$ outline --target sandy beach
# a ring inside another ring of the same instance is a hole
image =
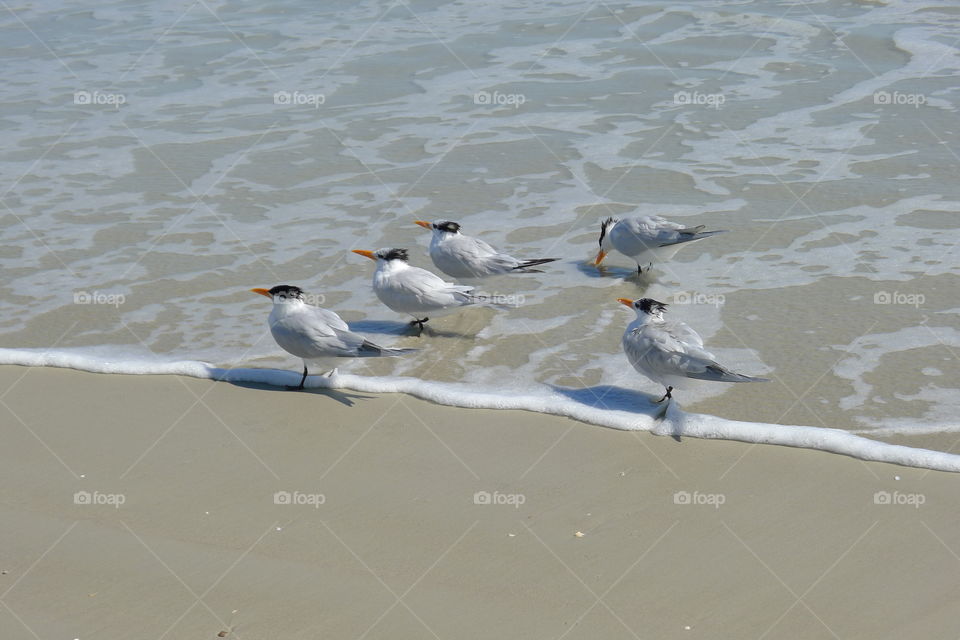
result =
[[[297,393],[170,376],[111,376],[52,369],[1,367],[5,424],[0,627],[3,638],[215,638],[220,631],[233,638],[604,638],[671,637],[856,638],[952,637],[960,633],[955,604],[960,593],[960,515],[954,507],[957,476],[800,449],[623,432],[527,412],[459,409],[430,404],[399,393],[381,396],[335,391]]]
[[[958,232],[960,14],[951,2],[556,2],[146,3],[18,3],[0,12],[2,164],[0,231],[0,411],[5,429],[0,455],[0,640],[243,640],[760,638],[960,638],[960,330]],[[690,327],[652,331],[653,356],[627,328],[646,307]],[[401,281],[408,264],[442,275],[413,277],[403,306],[383,283]],[[300,381],[301,357],[313,358],[305,392],[279,387]],[[294,295],[284,313],[260,294],[274,289]],[[672,380],[682,373],[672,405],[656,403]],[[301,307],[301,302],[340,314],[358,339],[331,316]],[[645,228],[643,249],[621,232]],[[683,381],[706,376],[745,384]],[[429,315],[422,336],[409,324]]]

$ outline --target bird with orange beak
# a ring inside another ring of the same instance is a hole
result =
[[[617,298],[618,302],[636,311],[636,319],[628,325],[622,339],[623,349],[630,363],[637,371],[653,381],[664,385],[666,392],[657,402],[672,398],[672,391],[676,388],[683,388],[692,380],[700,380],[724,382],[764,382],[769,380],[735,373],[717,363],[713,355],[704,349],[702,338],[685,323],[664,319],[667,304],[648,298],[637,299]]]
[[[659,216],[645,216],[620,219],[611,217],[602,221],[599,239],[599,251],[594,261],[594,265],[599,266],[613,248],[635,261],[639,274],[643,272],[644,264],[650,270],[654,261],[665,261],[670,259],[687,243],[703,239],[726,231],[704,231],[705,226],[687,227],[667,220]]]
[[[357,254],[368,258],[376,262],[376,269],[373,276],[373,289],[378,298],[391,310],[412,316],[414,320],[409,324],[418,326],[422,331],[423,325],[430,317],[452,313],[463,307],[485,303],[485,298],[472,295],[473,287],[448,282],[430,271],[412,266],[408,262],[408,253],[406,249],[396,248],[382,248],[376,251],[362,250],[352,250]]]
[[[457,278],[480,277],[510,273],[540,273],[533,267],[558,260],[549,258],[522,260],[498,251],[486,242],[461,233],[461,225],[455,222],[445,220],[434,222],[416,220],[416,224],[432,231],[429,253],[436,267],[448,275]]]
[[[394,349],[382,347],[351,331],[346,323],[335,312],[306,304],[303,289],[292,285],[279,285],[270,289],[254,288],[249,291],[271,298],[273,305],[268,321],[271,333],[278,345],[286,351],[303,359],[304,367],[299,386],[290,388],[303,390],[308,374],[308,362],[325,358],[401,356],[416,351],[416,349]],[[326,375],[331,376],[336,369]]]

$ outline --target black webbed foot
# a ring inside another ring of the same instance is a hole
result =
[[[422,319],[415,319],[409,322],[410,326],[417,326],[417,335],[422,334],[424,328],[424,324],[430,319],[427,316]]]

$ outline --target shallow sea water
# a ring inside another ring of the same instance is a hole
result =
[[[877,434],[944,433],[960,429],[957,218],[959,13],[953,2],[760,2],[634,3],[303,2],[271,6],[242,2],[157,4],[105,3],[92,10],[56,3],[17,7],[0,18],[2,153],[0,346],[82,353],[110,361],[201,360],[224,366],[301,367],[274,344],[265,326],[270,303],[247,289],[288,283],[303,286],[377,342],[424,349],[407,359],[337,363],[345,374],[415,377],[519,394],[554,388],[662,390],[633,371],[620,351],[620,335],[632,316],[615,298],[649,296],[671,304],[669,312],[697,329],[723,364],[774,380],[764,385],[702,385],[678,398],[686,411],[748,421],[831,427]],[[469,232],[520,257],[562,257],[539,273],[500,277],[477,283],[484,291],[524,297],[524,305],[507,312],[476,308],[432,322],[432,334],[412,338],[403,319],[378,303],[370,288],[372,264],[350,248],[409,247],[414,265],[430,268],[427,234],[413,220],[455,219]],[[613,253],[600,270],[592,266],[601,219],[610,215],[653,214],[731,232],[693,244],[640,279],[628,259]]]

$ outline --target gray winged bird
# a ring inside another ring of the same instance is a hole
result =
[[[429,253],[436,267],[448,275],[456,278],[473,277],[483,277],[508,273],[521,273],[540,272],[532,267],[559,260],[555,258],[546,258],[523,260],[501,252],[482,240],[461,233],[461,225],[455,222],[445,220],[434,222],[418,220],[414,223],[432,231]]]
[[[303,389],[308,372],[307,362],[325,357],[365,357],[400,356],[413,352],[417,349],[394,349],[382,347],[351,331],[346,323],[334,312],[306,304],[303,289],[292,285],[279,285],[270,289],[254,288],[252,292],[271,298],[273,305],[268,321],[271,333],[278,345],[286,351],[305,360],[301,381],[295,389]]]
[[[423,324],[429,320],[428,316],[439,316],[449,314],[471,305],[489,305],[503,308],[487,297],[473,294],[473,287],[449,282],[430,271],[409,265],[408,250],[400,248],[382,248],[375,251],[363,250],[351,250],[355,253],[376,261],[376,268],[373,278],[373,288],[376,295],[387,307],[396,312],[410,315],[415,319],[409,324],[418,326],[422,330]]]
[[[666,320],[663,316],[667,304],[648,298],[633,300],[618,297],[618,302],[635,310],[637,318],[628,325],[622,339],[623,349],[632,366],[640,373],[665,387],[667,392],[657,402],[672,398],[671,392],[676,388],[683,388],[691,379],[724,382],[764,382],[768,379],[748,376],[733,372],[716,362],[714,356],[703,348],[703,341],[696,332],[683,322]]]
[[[667,220],[659,216],[645,216],[620,219],[610,217],[602,221],[598,252],[594,264],[599,265],[613,248],[632,259],[638,264],[638,273],[642,273],[644,264],[648,264],[648,271],[654,261],[665,261],[671,259],[687,243],[725,232],[721,230],[713,231],[704,231],[705,226],[687,227]]]

